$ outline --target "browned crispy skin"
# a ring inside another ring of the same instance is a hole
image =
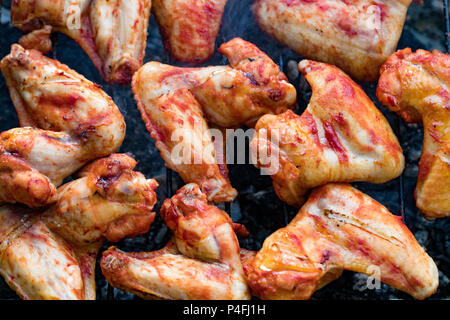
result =
[[[380,66],[395,50],[403,28],[407,10],[412,0],[357,0],[347,1],[325,0],[255,0],[253,6],[255,17],[262,30],[303,56],[338,66],[359,81],[374,81],[378,78]]]
[[[145,52],[148,23],[152,0],[74,0],[70,1],[64,0],[14,0],[11,7],[11,19],[13,24],[25,32],[35,31],[43,27],[51,26],[54,31],[64,33],[78,42],[88,55],[102,76],[107,82],[125,85],[129,84],[133,73],[142,65]],[[51,40],[41,38],[41,42],[32,41],[25,34],[25,38],[21,41],[31,45],[34,42],[34,49],[47,48],[40,46],[42,42],[47,43]],[[42,35],[47,31],[36,31]]]
[[[10,54],[3,59],[0,66],[4,76],[22,128],[16,128],[0,133],[0,203],[7,202],[13,203],[20,202],[32,207],[42,206],[55,201],[56,187],[68,176],[90,161],[110,154],[119,148],[125,136],[125,122],[121,113],[110,97],[96,85],[71,69],[55,60],[49,59],[36,50],[26,50],[19,45],[13,45]]]
[[[35,49],[43,53],[43,54],[47,54],[48,52],[52,51],[52,43],[50,37],[52,30],[52,26],[47,25],[42,28],[35,30],[21,37],[19,41],[19,44],[26,49]]]
[[[407,122],[418,122],[423,124],[424,130],[424,138],[421,158],[419,164],[419,172],[415,195],[417,206],[424,215],[429,218],[438,218],[450,216],[450,94],[449,90],[450,80],[450,60],[449,56],[438,51],[429,52],[424,50],[418,50],[414,53],[409,48],[398,51],[390,57],[382,67],[381,74],[377,89],[377,97],[383,104],[400,115]]]
[[[399,176],[404,169],[404,157],[397,139],[385,118],[363,91],[353,80],[336,67],[322,63],[306,60],[299,63],[299,70],[303,73],[310,84],[313,92],[309,105],[301,117],[290,111],[277,115],[264,115],[257,123],[255,136],[250,144],[259,167],[272,167],[272,176],[275,190],[281,199],[291,205],[300,206],[305,200],[309,189],[331,182],[367,181],[374,183],[384,183]]]
[[[174,234],[173,240],[162,250],[146,253],[125,253],[115,248],[111,248],[103,253],[101,265],[104,276],[114,286],[134,293],[144,298],[181,299],[246,299],[250,298],[241,263],[239,244],[233,229],[232,221],[226,213],[207,203],[206,195],[202,194],[198,186],[194,184],[188,184],[179,190],[175,196],[165,200],[161,210],[161,215]]]
[[[95,264],[97,254],[105,238],[111,241],[118,241],[126,237],[133,237],[146,232],[153,221],[155,215],[152,209],[156,202],[156,181],[152,179],[147,180],[141,173],[133,171],[137,161],[125,154],[114,154],[106,158],[97,160],[80,172],[81,178],[68,183],[58,190],[57,202],[43,213],[38,209],[29,209],[17,205],[0,207],[0,273],[11,287],[22,299],[95,299]]]
[[[411,295],[417,299],[425,299],[434,293],[438,286],[438,271],[433,261],[418,243],[412,234],[402,222],[400,217],[392,215],[386,208],[368,196],[345,184],[328,184],[313,191],[309,199],[289,225],[277,231],[266,239],[261,249],[252,260],[252,253],[243,251],[244,267],[253,295],[265,299],[309,299],[314,292],[330,282],[338,278],[343,270],[365,273]]]
[[[176,60],[188,63],[200,63],[206,61],[213,55],[214,51],[215,41],[221,24],[222,16],[227,0],[153,0],[153,10],[161,32],[166,48]]]
[[[244,124],[252,126],[260,116],[267,113],[277,114],[294,107],[296,100],[295,88],[288,82],[286,77],[269,57],[252,44],[241,39],[237,38],[222,45],[219,50],[227,56],[230,62],[230,66],[221,66],[201,68],[180,68],[153,62],[146,63],[133,77],[132,88],[143,119],[168,167],[178,172],[186,183],[193,182],[199,184],[203,192],[207,194],[208,200],[216,202],[231,201],[236,197],[237,193],[228,180],[226,165],[222,162],[218,163],[206,120],[221,127],[237,127]],[[174,151],[183,146],[183,161],[174,160]]]

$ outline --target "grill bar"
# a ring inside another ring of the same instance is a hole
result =
[[[404,185],[403,173],[398,180],[398,184],[397,188],[398,192],[399,206],[400,214],[404,223],[406,224],[405,202]],[[450,25],[449,8],[449,4],[448,0],[443,0],[444,7],[445,29],[445,47],[448,53],[450,50]],[[172,197],[173,193],[172,187],[173,181],[173,174],[172,169],[166,168],[166,190],[167,198]],[[115,301],[115,288],[108,283],[107,284],[107,300]],[[395,124],[395,132],[400,141],[400,129],[401,125],[399,117],[396,117]],[[283,207],[283,212],[285,223],[288,224],[289,222],[288,206],[285,203]],[[280,53],[279,60],[279,65],[281,70],[284,70],[284,62],[283,57]],[[225,203],[225,211],[231,215],[231,203]],[[167,58],[169,65],[171,60],[169,55]],[[56,58],[55,48],[53,54],[53,58]],[[57,39],[55,36],[53,43],[56,44]],[[1,16],[1,10],[0,12],[0,18]]]
[[[173,197],[172,196],[172,192],[173,194],[172,187],[173,180],[172,175],[172,170],[168,168],[166,168],[166,190],[167,198]]]
[[[450,25],[449,8],[449,4],[448,0],[443,0],[444,5],[444,9],[445,27],[445,41],[447,53],[450,51]]]

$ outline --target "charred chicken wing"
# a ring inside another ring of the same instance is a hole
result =
[[[252,153],[259,167],[270,167],[275,190],[281,199],[291,205],[299,206],[304,202],[309,189],[331,182],[365,181],[375,183],[384,183],[399,176],[404,169],[404,157],[397,139],[385,118],[360,87],[336,67],[304,59],[299,65],[299,69],[305,76],[312,88],[312,96],[306,111],[300,116],[288,111],[280,115],[265,115],[256,124],[256,134],[251,143]]]
[[[186,182],[196,182],[211,202],[233,201],[237,194],[228,181],[225,164],[218,164],[211,136],[206,121],[222,127],[235,127],[243,125],[253,125],[260,116],[267,113],[276,114],[283,112],[294,106],[296,101],[296,91],[276,64],[255,46],[241,39],[237,38],[222,45],[219,50],[229,58],[230,65],[200,68],[180,68],[153,62],[145,64],[133,77],[132,88],[143,119],[168,167],[178,172]]]
[[[254,257],[251,253],[243,252],[244,268],[253,294],[263,299],[309,299],[314,292],[339,277],[344,269],[363,273],[405,292],[417,299],[423,299],[433,294],[438,286],[438,270],[433,261],[418,243],[412,234],[402,222],[400,217],[392,215],[386,208],[368,196],[345,184],[328,184],[313,191],[309,199],[301,209],[298,214],[288,226],[277,231],[266,239],[261,250]]]
[[[151,0],[37,0],[12,0],[11,19],[13,24],[25,32],[34,31],[50,25],[56,31],[63,33],[74,39],[86,52],[104,79],[109,83],[129,84],[133,73],[142,65],[145,52],[148,23],[151,6]],[[42,39],[38,42],[34,41],[36,49],[41,48],[42,41],[48,41]],[[21,41],[33,45],[32,39],[25,39]],[[38,35],[43,35],[42,31]],[[36,40],[36,35],[32,37]]]
[[[55,60],[49,59],[36,50],[26,50],[18,45],[13,45],[11,53],[2,60],[0,65],[8,87],[22,127],[13,129],[0,133],[0,203],[7,202],[11,203],[20,202],[32,207],[42,206],[55,201],[56,187],[67,177],[90,161],[110,154],[119,148],[125,136],[125,122],[121,113],[110,97],[97,86],[66,66]]]
[[[396,112],[407,122],[422,122],[424,129],[424,137],[422,155],[420,161],[418,179],[415,194],[417,207],[429,218],[450,217],[450,94],[449,90],[450,82],[450,60],[449,56],[438,51],[428,52],[424,50],[419,50],[413,54],[409,48],[395,52],[382,67],[377,90],[377,97],[387,107]]]
[[[380,66],[394,51],[401,34],[407,10],[412,0],[354,0],[350,1],[320,0],[307,1],[299,0],[255,0],[253,10],[260,27],[267,33],[305,57],[335,65],[341,68],[357,80],[366,81],[374,81],[378,78]]]
[[[153,0],[153,11],[157,20],[163,38],[167,49],[176,60],[189,63],[200,63],[205,61],[214,53],[215,41],[221,24],[222,16],[227,0]]]
[[[127,155],[114,154],[107,158],[98,160],[83,170],[80,178],[64,185],[58,191],[56,203],[43,213],[16,205],[0,207],[0,273],[11,287],[22,299],[95,299],[95,264],[97,253],[105,238],[112,242],[127,237],[133,237],[147,231],[154,218],[153,207],[156,202],[156,181],[152,179],[148,180],[140,173],[133,171],[136,161]]]
[[[162,250],[146,253],[126,253],[112,247],[104,253],[101,262],[102,271],[108,281],[114,286],[134,293],[144,298],[181,299],[250,299],[240,258],[239,244],[233,229],[232,221],[226,213],[207,203],[206,195],[202,193],[197,185],[189,184],[179,190],[175,196],[165,201],[161,210],[161,215],[174,234],[173,240]]]

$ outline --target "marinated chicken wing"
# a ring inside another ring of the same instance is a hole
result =
[[[189,184],[179,190],[175,196],[170,199],[166,199],[161,210],[161,214],[167,225],[174,233],[174,239],[163,250],[147,253],[125,253],[115,248],[111,248],[103,253],[101,264],[103,273],[108,281],[114,286],[134,293],[144,298],[183,299],[246,299],[250,298],[241,263],[239,245],[233,229],[232,222],[228,215],[214,206],[208,204],[206,195],[202,193],[197,185]]]
[[[148,23],[151,6],[151,0],[53,0],[17,0],[12,2],[11,11],[11,19],[13,24],[25,32],[39,29],[48,25],[54,30],[65,34],[77,41],[91,59],[95,66],[106,81],[111,83],[126,84],[130,83],[133,73],[142,65],[145,52]]]
[[[377,97],[387,107],[396,112],[407,122],[422,122],[424,129],[424,137],[422,154],[419,165],[419,172],[415,195],[417,207],[429,218],[450,217],[450,95],[449,91],[450,81],[450,60],[449,56],[438,51],[429,52],[422,50],[412,53],[411,49],[403,49],[392,55],[382,67],[381,74],[377,89]]]
[[[348,270],[364,273],[407,293],[417,299],[423,299],[433,294],[438,286],[438,271],[436,266],[398,216],[394,216],[383,206],[368,196],[345,184],[328,184],[313,191],[309,199],[289,225],[277,231],[266,239],[261,250],[254,256],[244,252],[244,268],[253,294],[264,299],[309,299],[314,292],[339,277],[343,270]]]
[[[264,168],[269,167],[276,193],[284,201],[291,205],[299,206],[304,202],[309,189],[331,182],[365,181],[375,183],[384,183],[399,176],[404,169],[404,159],[402,150],[397,139],[385,118],[360,87],[336,67],[304,59],[299,65],[299,70],[304,74],[312,89],[312,96],[306,111],[300,116],[288,111],[280,115],[265,115],[257,123],[255,136],[251,143],[252,153],[257,161],[257,166]]]
[[[95,299],[95,264],[97,253],[105,238],[112,242],[127,237],[133,237],[147,231],[155,216],[152,210],[156,200],[155,190],[158,184],[152,179],[147,180],[142,174],[133,171],[136,163],[130,156],[115,154],[107,158],[98,160],[83,170],[80,178],[65,185],[58,190],[57,203],[43,213],[36,209],[32,210],[19,206],[0,206],[0,273],[11,287],[22,299]]]
[[[255,46],[241,39],[237,38],[222,45],[219,50],[228,57],[231,65],[201,68],[180,68],[153,62],[145,64],[133,77],[132,88],[143,119],[168,167],[180,173],[185,182],[196,182],[211,202],[233,201],[237,192],[231,187],[226,174],[225,164],[217,164],[214,148],[205,118],[212,123],[222,127],[236,127],[244,124],[252,126],[260,116],[267,113],[278,114],[294,106],[296,101],[296,91],[276,64]],[[182,149],[183,156],[179,156]]]
[[[260,27],[267,33],[305,57],[335,65],[341,68],[357,80],[366,81],[374,81],[378,78],[380,66],[394,51],[401,34],[405,19],[407,10],[412,0],[360,0],[346,1],[324,0],[311,1],[295,0],[255,0],[253,10]]]
[[[189,63],[200,63],[210,58],[214,52],[215,41],[221,24],[222,16],[227,0],[153,0],[153,10],[158,23],[167,49],[172,55],[177,60]]]
[[[67,177],[91,160],[111,154],[119,148],[125,136],[125,122],[121,113],[110,97],[97,86],[66,66],[55,60],[49,59],[36,50],[26,50],[18,45],[13,45],[11,53],[2,60],[0,65],[8,87],[22,127],[13,129],[0,133],[0,203],[7,202],[13,203],[20,202],[32,207],[42,206],[55,201],[56,187]]]

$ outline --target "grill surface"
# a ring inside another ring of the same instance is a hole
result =
[[[450,275],[450,219],[443,219],[432,222],[424,220],[415,206],[413,192],[416,182],[423,135],[421,126],[414,124],[405,124],[401,119],[378,103],[375,94],[376,84],[364,84],[363,89],[382,111],[393,127],[402,145],[406,160],[406,169],[400,178],[382,185],[359,183],[353,184],[359,189],[375,198],[393,212],[402,216],[404,221],[435,261],[440,271],[440,285],[436,294],[430,299],[450,299],[449,279]],[[93,81],[102,85],[104,89],[114,100],[124,115],[127,123],[127,136],[120,151],[133,153],[139,162],[137,169],[149,177],[154,177],[159,181],[157,213],[163,200],[184,184],[176,173],[164,168],[164,164],[140,117],[129,87],[112,86],[102,81],[89,59],[75,42],[63,35],[55,35],[53,56]],[[245,224],[251,233],[249,238],[240,240],[241,246],[248,249],[258,250],[266,237],[279,228],[285,226],[295,215],[297,210],[282,203],[275,194],[269,177],[259,175],[259,171],[251,165],[230,165],[230,178],[234,187],[238,189],[239,195],[235,202],[220,207],[231,214],[233,220]],[[304,79],[295,71],[296,63],[302,58],[290,50],[278,44],[260,31],[253,18],[249,6],[252,0],[229,0],[223,18],[222,28],[217,39],[217,45],[238,36],[254,43],[278,62],[298,91],[299,105],[297,111],[300,115],[307,105],[312,92]],[[450,29],[448,0],[430,0],[423,6],[414,4],[410,7],[404,30],[398,48],[410,47],[414,49],[437,49],[448,52]],[[345,271],[341,278],[315,293],[311,299],[412,299],[407,295],[383,284],[379,290],[361,290],[361,284],[365,282],[366,276]],[[148,233],[137,238],[124,240],[115,245],[126,251],[151,251],[163,247],[170,237],[170,232],[158,216]],[[3,1],[0,14],[0,58],[8,54],[11,44],[18,41],[21,33],[9,23],[10,1]],[[164,50],[155,20],[151,16],[145,62],[153,60],[176,65]],[[0,75],[0,132],[18,126],[18,121],[3,78]],[[136,296],[108,286],[97,263],[97,299],[122,300],[136,299]],[[15,293],[0,279],[0,299],[18,299]],[[217,53],[205,65],[226,64],[226,59]],[[103,249],[109,247],[108,242]]]

